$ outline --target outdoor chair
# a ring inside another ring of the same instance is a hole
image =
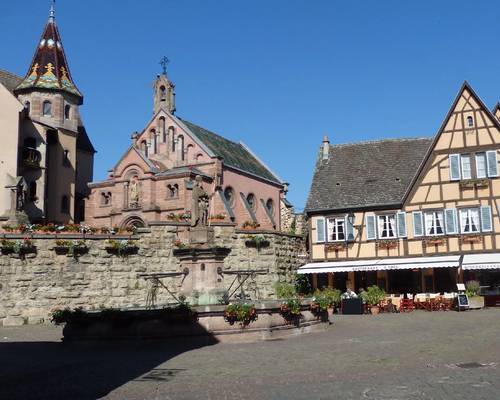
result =
[[[414,303],[412,299],[408,298],[409,299],[403,299],[401,300],[401,304],[400,311],[403,312],[412,312],[415,308]]]

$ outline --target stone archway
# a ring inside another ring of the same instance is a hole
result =
[[[125,219],[120,225],[121,228],[131,228],[133,227],[138,228],[142,228],[147,226],[146,222],[140,217],[138,216],[130,216]]]

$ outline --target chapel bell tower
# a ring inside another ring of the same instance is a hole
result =
[[[175,105],[175,85],[168,79],[167,74],[167,67],[169,60],[164,56],[160,63],[163,68],[162,74],[158,75],[155,81],[153,86],[154,92],[154,115],[162,108],[171,114],[174,114],[176,110]]]

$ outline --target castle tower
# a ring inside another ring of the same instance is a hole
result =
[[[154,95],[154,115],[162,108],[171,114],[174,114],[176,110],[175,105],[175,85],[168,79],[167,74],[167,65],[169,61],[165,56],[160,63],[163,68],[163,73],[158,75],[153,85]]]
[[[73,81],[63,47],[61,37],[55,19],[54,5],[51,6],[48,19],[34,53],[28,72],[14,90],[15,95],[25,109],[20,120],[18,139],[19,147],[17,177],[22,177],[28,188],[22,207],[32,222],[40,221],[62,223],[83,221],[84,200],[88,193],[88,183],[92,180],[94,149],[80,118],[79,106],[83,104],[83,96]]]
[[[54,6],[52,6],[49,13],[49,17],[40,40],[37,45],[30,67],[25,77],[20,84],[16,87],[15,92],[21,102],[29,111],[29,116],[55,127],[60,127],[77,132],[79,113],[78,106],[83,103],[83,97],[73,81],[66,58],[60,34],[56,24]]]

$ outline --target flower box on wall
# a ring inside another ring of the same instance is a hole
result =
[[[330,243],[325,245],[325,248],[327,252],[338,251],[342,251],[346,249],[347,247],[347,242],[341,242],[337,243]]]
[[[377,241],[377,248],[380,249],[392,249],[397,248],[399,244],[399,240],[397,239],[389,239],[385,240],[381,240]]]
[[[437,245],[443,245],[446,243],[446,239],[447,238],[438,236],[436,237],[431,237],[423,239],[423,243],[428,246]]]
[[[462,235],[460,238],[461,243],[466,243],[471,244],[478,243],[482,243],[482,236],[480,235]]]
[[[88,252],[88,247],[84,241],[76,241],[62,240],[58,239],[60,240],[56,240],[56,245],[53,250],[59,255],[66,255],[70,256],[77,257],[84,254]]]
[[[475,187],[478,188],[485,188],[489,186],[489,180],[486,178],[480,178],[476,179],[469,179],[460,181],[460,188],[465,189],[470,189]]]

